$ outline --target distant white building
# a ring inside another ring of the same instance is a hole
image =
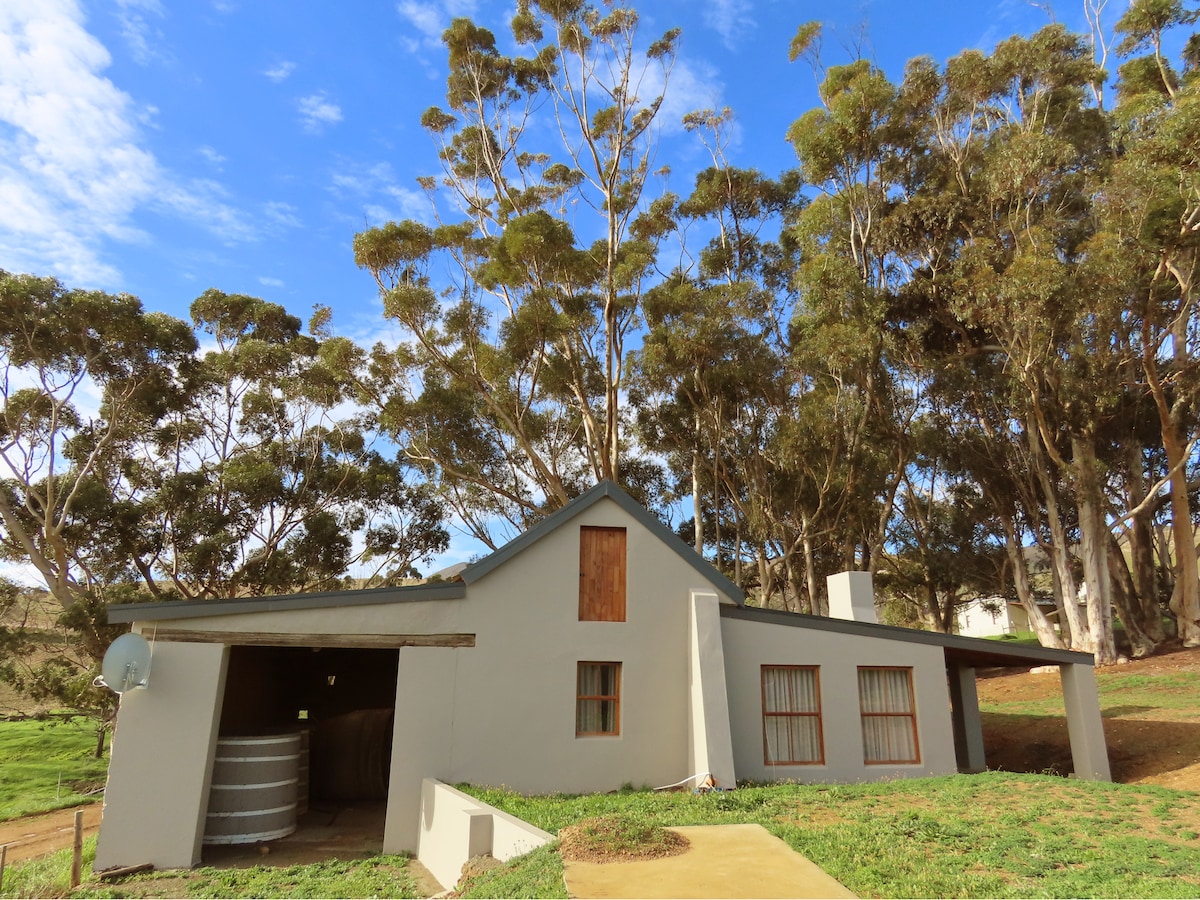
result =
[[[1020,602],[998,597],[974,598],[956,610],[956,633],[965,636],[983,638],[1034,631],[1027,611]],[[1052,600],[1039,600],[1038,604],[1056,632],[1060,631],[1058,611]],[[1080,599],[1081,614],[1086,618],[1086,604]]]
[[[1028,614],[1019,603],[1012,603],[1001,597],[980,597],[958,607],[956,611],[956,631],[959,635],[982,638],[1015,633],[1019,631],[1029,630]]]

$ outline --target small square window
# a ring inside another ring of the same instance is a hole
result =
[[[579,662],[577,673],[576,736],[603,735],[619,735],[620,684],[621,664],[617,662]]]

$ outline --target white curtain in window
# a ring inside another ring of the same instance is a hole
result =
[[[899,668],[859,668],[859,685],[865,762],[912,762],[918,759],[911,685],[911,670]]]
[[[615,664],[593,663],[580,663],[578,669],[576,733],[615,733],[618,689],[618,668]],[[610,696],[615,699],[597,699]]]
[[[812,668],[780,667],[762,667],[765,756],[767,763],[789,763],[820,762],[823,758],[820,735],[820,707],[817,686],[816,670]]]

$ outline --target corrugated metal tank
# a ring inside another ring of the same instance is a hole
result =
[[[307,771],[307,760],[302,763],[304,736],[298,732],[267,735],[219,737],[217,743],[204,838],[204,844],[239,844],[273,840],[292,834],[296,828],[299,777],[302,767]]]

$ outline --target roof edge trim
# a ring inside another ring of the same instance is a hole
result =
[[[458,581],[436,584],[429,584],[258,597],[203,600],[183,600],[113,605],[108,608],[108,622],[115,623],[209,617],[281,610],[301,610],[409,602],[461,599],[466,596],[466,586]]]
[[[942,647],[946,649],[989,654],[1012,659],[1015,666],[1025,662],[1051,664],[1077,664],[1094,665],[1094,655],[1087,653],[1043,647],[1012,647],[996,641],[893,626],[751,607],[721,607],[721,617],[830,632],[840,633]]]
[[[467,567],[461,574],[466,583],[471,584],[506,562],[554,530],[577,516],[605,497],[611,499],[651,532],[700,574],[740,607],[744,605],[745,593],[734,583],[683,542],[652,513],[611,480],[606,479],[596,485],[483,559]]]

